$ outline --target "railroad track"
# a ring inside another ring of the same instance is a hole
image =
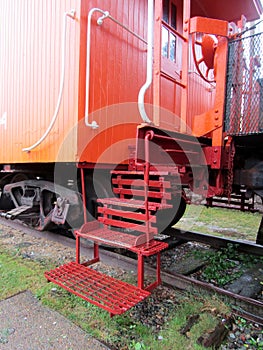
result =
[[[263,246],[251,242],[239,240],[233,240],[225,238],[200,233],[181,230],[173,228],[168,228],[165,232],[167,235],[176,237],[178,239],[189,241],[193,241],[205,244],[207,244],[216,249],[220,248],[224,248],[228,246],[228,244],[233,244],[238,245],[238,250],[241,252],[247,253],[260,256],[263,256]]]
[[[162,271],[162,282],[166,285],[184,291],[206,293],[219,295],[223,300],[232,306],[233,312],[234,314],[242,317],[250,321],[263,325],[263,302],[231,292],[227,290],[215,286],[210,283],[204,282],[177,272],[170,272]],[[118,254],[111,250],[102,250],[101,259],[104,263],[106,261],[113,266],[118,267],[121,260],[121,266],[126,269],[135,271],[137,267],[137,262],[134,258],[127,256]],[[145,268],[146,273],[153,275],[155,274],[155,268],[151,267],[146,261]],[[249,250],[250,243],[241,243],[239,248],[244,251]],[[220,239],[221,247],[227,246],[228,243],[232,243],[234,241],[228,240],[224,242]],[[263,253],[263,248],[257,247],[251,246],[256,249],[257,254]],[[198,238],[202,239],[202,243],[209,244],[204,242],[204,238],[202,235]],[[216,243],[217,237],[213,237]]]
[[[168,272],[162,271],[162,280],[165,285],[184,291],[195,291],[221,295],[220,296],[231,305],[233,309],[233,313],[243,317],[250,321],[263,325],[263,304],[261,301],[239,295],[213,285],[176,272]],[[252,243],[241,241],[235,241],[223,238],[191,232],[187,232],[175,229],[170,229],[165,232],[166,235],[172,234],[178,240],[186,242],[193,241],[209,245],[214,248],[219,248],[226,247],[229,243],[234,244],[238,244],[238,249],[243,252],[263,256],[263,247]],[[136,271],[137,267],[137,261],[131,257],[125,256],[113,251],[101,249],[100,256],[102,262],[106,265],[114,267],[120,267],[125,270],[130,271]],[[75,243],[73,239],[53,232],[44,231],[40,232],[28,227],[22,226],[25,233],[34,237],[39,237],[56,242],[60,243],[70,248],[75,249]],[[92,257],[93,251],[92,245],[89,245],[86,241],[82,241],[81,248],[87,257]],[[0,218],[0,224],[21,230],[21,224],[14,221],[7,221]],[[150,275],[155,274],[155,269],[146,263],[145,266],[145,272]],[[174,238],[171,242],[171,247],[174,247]]]

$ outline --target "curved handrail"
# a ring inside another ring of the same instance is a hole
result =
[[[98,128],[99,126],[96,121],[89,122],[89,98],[90,76],[90,70],[91,48],[91,21],[92,17],[95,12],[99,12],[103,15],[97,19],[97,23],[98,25],[102,25],[105,19],[109,19],[127,31],[146,44],[147,44],[147,41],[139,35],[133,31],[131,30],[116,19],[110,15],[109,11],[105,11],[99,8],[93,8],[89,11],[88,15],[87,30],[87,38],[86,69],[86,88],[85,111],[85,125],[94,129]]]
[[[144,84],[141,88],[138,95],[138,107],[141,117],[145,123],[151,123],[151,121],[148,117],[145,108],[145,104],[144,100],[147,89],[151,86],[153,77],[152,68],[153,70],[153,10],[154,6],[153,4],[153,0],[148,0],[148,27],[147,40],[148,44],[147,51],[147,69],[146,80]]]
[[[41,144],[46,138],[50,132],[54,125],[57,118],[61,103],[64,88],[65,74],[65,65],[66,43],[66,35],[67,21],[67,17],[70,17],[71,19],[75,19],[75,14],[76,14],[75,10],[71,10],[70,12],[65,12],[64,14],[63,27],[62,39],[61,52],[61,71],[60,86],[56,107],[53,116],[48,127],[45,132],[39,140],[32,145],[28,147],[22,149],[23,152],[29,152]]]

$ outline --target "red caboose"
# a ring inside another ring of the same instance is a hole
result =
[[[0,50],[1,54],[0,139],[2,151],[0,155],[0,179],[2,215],[8,218],[19,217],[42,229],[55,225],[67,225],[78,227],[90,216],[102,216],[101,209],[97,210],[97,198],[119,197],[125,200],[140,200],[146,196],[153,205],[151,212],[153,225],[159,231],[179,220],[189,199],[185,190],[189,189],[209,199],[215,196],[229,196],[234,192],[246,191],[247,196],[262,195],[262,155],[258,145],[262,138],[262,102],[261,35],[246,29],[246,21],[256,21],[262,12],[260,0],[238,2],[234,1],[216,2],[191,0],[139,1],[88,1],[84,0],[48,1],[11,0],[0,4]],[[164,200],[167,207],[166,215],[159,213]]]
[[[107,0],[103,1],[89,0],[10,0],[6,2],[2,0],[0,4],[0,63],[1,77],[0,116],[0,138],[1,146],[0,163],[1,215],[7,218],[19,218],[42,230],[57,225],[76,228],[76,262],[67,264],[45,274],[47,279],[114,314],[121,314],[148,295],[150,290],[160,283],[160,252],[167,247],[166,243],[154,239],[156,235],[180,219],[190,198],[189,190],[211,201],[212,197],[244,193],[251,198],[255,193],[263,198],[263,156],[260,144],[263,139],[262,111],[263,107],[262,34],[256,32],[257,24],[246,26],[246,21],[256,21],[262,13],[260,0],[214,2],[194,0]],[[138,255],[138,288],[96,272],[86,266],[99,261],[99,243],[128,249]],[[156,281],[148,286],[144,285],[144,256],[157,255]],[[94,259],[83,264],[80,260],[79,242],[82,237],[94,242]],[[263,228],[256,241],[261,244]]]

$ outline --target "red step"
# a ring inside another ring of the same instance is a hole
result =
[[[139,246],[133,247],[129,249],[137,254],[140,254],[144,256],[151,256],[156,254],[163,250],[167,249],[169,247],[168,243],[154,240],[151,240],[148,244],[146,243]]]
[[[109,229],[106,227],[100,227],[99,222],[95,225],[91,222],[92,223],[87,223],[82,226],[80,230],[75,231],[75,234],[85,239],[90,240],[99,244],[105,244],[110,245],[116,247],[129,249],[145,243],[147,239],[146,234],[141,234],[137,236],[133,235],[130,233],[125,233]],[[153,239],[153,234],[151,234],[149,239]]]
[[[97,199],[97,202],[108,205],[111,205],[123,207],[138,209],[145,209],[145,201],[141,200],[129,199],[124,199],[118,198],[112,197],[114,198],[109,198]],[[172,208],[172,205],[164,203],[156,203],[152,201],[148,203],[148,206],[150,211],[154,211],[162,209],[167,209]]]
[[[175,172],[173,166],[171,169],[167,170],[167,167],[163,168],[165,167],[158,166],[158,170],[155,171],[151,170],[149,171],[149,175],[152,176],[164,176],[168,175],[172,172],[173,173],[177,173],[177,171]],[[114,175],[118,175],[133,176],[144,175],[144,171],[136,170],[114,170],[110,172]]]
[[[70,292],[91,303],[108,311],[112,315],[120,315],[140,302],[150,295],[150,292],[141,289],[137,287],[103,274],[92,269],[84,266],[75,262],[71,262],[48,272],[45,272],[45,276],[49,282],[50,281],[60,286]]]

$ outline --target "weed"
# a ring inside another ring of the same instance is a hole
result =
[[[150,350],[150,347],[146,346],[145,346],[143,342],[137,342],[134,340],[133,340],[129,347],[129,349],[140,350]]]
[[[263,343],[262,336],[263,332],[262,330],[260,331],[256,330],[254,325],[250,322],[241,317],[237,317],[235,320],[235,324],[236,324],[240,332],[245,332],[251,336],[246,339],[246,340],[244,344],[244,347],[248,349],[259,350],[263,350]]]
[[[208,282],[214,283],[221,287],[225,285],[235,279],[241,276],[245,269],[250,267],[254,265],[259,262],[263,262],[263,257],[258,257],[248,254],[240,253],[238,250],[238,244],[228,244],[226,248],[222,248],[217,251],[199,251],[195,252],[195,256],[203,259],[207,261],[208,265],[202,273],[203,278]]]
[[[255,339],[252,336],[248,341],[248,343],[256,349],[259,350],[263,350],[263,341],[258,339],[259,338]]]

